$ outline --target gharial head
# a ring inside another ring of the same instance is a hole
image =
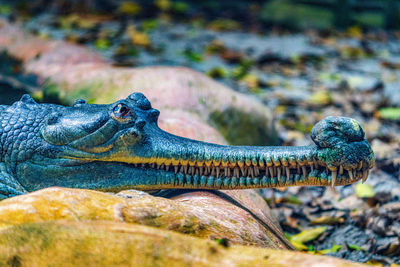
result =
[[[79,99],[72,107],[36,103],[26,96],[12,106],[7,108],[5,114],[22,122],[25,131],[21,142],[14,143],[10,153],[5,153],[3,160],[22,186],[29,191],[51,186],[58,186],[88,188],[103,190],[117,190],[128,188],[147,190],[176,188],[232,189],[266,187],[279,187],[295,185],[341,185],[367,178],[369,169],[374,165],[374,156],[361,127],[355,120],[342,117],[329,117],[319,123],[313,128],[312,135],[315,145],[298,147],[226,146],[192,140],[170,134],[160,129],[157,125],[159,111],[155,110],[145,96],[140,93],[133,93],[127,98],[108,105],[93,105]],[[15,131],[16,127],[11,127],[8,131]],[[23,132],[20,126],[19,135]]]

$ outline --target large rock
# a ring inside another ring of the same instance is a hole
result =
[[[142,91],[149,99],[155,108],[160,109],[162,126],[167,117],[174,115],[163,111],[167,110],[180,111],[174,114],[185,113],[196,114],[196,116],[188,115],[199,124],[205,125],[210,124],[220,132],[228,142],[236,144],[260,145],[276,142],[276,136],[272,124],[271,111],[256,99],[250,96],[236,92],[200,73],[183,67],[160,67],[128,68],[114,67],[103,60],[98,54],[83,47],[59,41],[45,41],[24,32],[19,27],[0,20],[0,49],[4,49],[11,55],[23,61],[26,71],[36,74],[44,81],[48,79],[59,87],[62,97],[70,102],[78,98],[87,99],[94,103],[108,103],[127,96],[134,91]],[[189,131],[181,130],[183,125],[176,125],[177,129],[173,133],[181,134]],[[199,137],[195,135],[186,137]]]
[[[91,220],[107,220],[121,222],[135,223],[154,226],[200,237],[215,239],[227,238],[233,243],[275,248],[287,248],[286,244],[281,240],[283,235],[276,221],[272,218],[270,210],[263,199],[252,190],[236,191],[228,192],[233,198],[252,209],[255,215],[271,228],[267,229],[248,212],[210,193],[202,192],[181,195],[171,200],[153,196],[140,191],[124,191],[116,195],[89,190],[60,188],[49,188],[28,194],[0,201],[0,229],[23,223],[62,220],[84,221]]]
[[[0,266],[7,266],[147,266],[298,266],[366,266],[329,257],[318,256],[297,252],[292,252],[241,246],[227,246],[220,245],[216,242],[193,237],[151,227],[117,222],[99,222],[95,224],[88,222],[44,222],[19,225],[0,231]]]

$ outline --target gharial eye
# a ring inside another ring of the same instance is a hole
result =
[[[113,110],[113,115],[117,118],[125,119],[131,116],[131,112],[130,108],[127,105],[120,103],[114,107]]]

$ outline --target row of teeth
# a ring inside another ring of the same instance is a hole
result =
[[[240,167],[238,166],[233,167],[220,165],[215,167],[212,163],[210,166],[168,165],[163,164],[159,165],[155,163],[149,164],[134,164],[137,166],[148,168],[159,169],[167,171],[174,171],[175,174],[181,173],[182,174],[188,175],[209,176],[219,178],[219,177],[230,178],[237,177],[235,178],[243,177],[253,178],[267,177],[273,178],[275,177],[280,181],[282,176],[287,178],[289,180],[297,174],[303,177],[303,179],[307,179],[310,173],[313,173],[315,169],[330,175],[331,179],[331,186],[335,185],[338,175],[342,176],[346,172],[348,173],[348,177],[352,180],[357,180],[358,176],[356,172],[362,169],[362,162],[357,169],[353,169],[345,170],[342,165],[334,170],[329,170],[327,167],[319,165],[316,161],[311,164],[302,166],[297,164],[293,166],[273,166],[269,167],[265,166],[249,166],[245,165]],[[369,172],[368,170],[362,170],[362,178],[363,183],[367,180]]]

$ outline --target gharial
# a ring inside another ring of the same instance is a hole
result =
[[[141,93],[133,93],[127,98],[108,105],[87,104],[84,100],[78,100],[71,108],[53,104],[38,104],[28,95],[24,95],[21,100],[10,106],[0,105],[0,199],[9,197],[52,186],[94,189],[106,191],[114,191],[128,188],[133,189],[150,190],[178,188],[187,189],[231,189],[277,187],[304,185],[342,185],[367,179],[369,170],[374,164],[374,154],[359,123],[353,119],[342,117],[328,117],[313,126],[311,136],[316,145],[297,147],[228,146],[202,142],[176,136],[161,130],[157,125],[159,110],[153,109],[147,98]]]

